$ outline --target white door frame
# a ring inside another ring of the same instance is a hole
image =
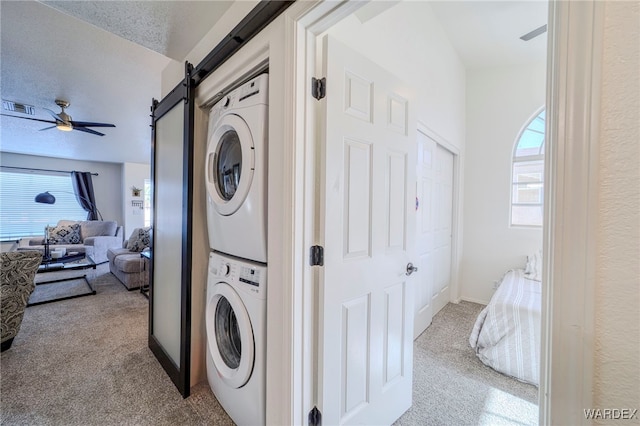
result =
[[[604,2],[593,0],[577,2],[552,0],[549,5],[547,77],[547,96],[545,166],[545,202],[543,248],[544,284],[542,289],[541,372],[539,392],[540,404],[539,424],[591,424],[592,420],[585,420],[583,409],[593,407],[594,343],[596,240],[597,226],[598,164],[601,66],[604,12]]]
[[[595,284],[595,204],[597,200],[597,151],[598,147],[600,59],[604,6],[596,0],[577,2],[550,0],[547,96],[547,122],[546,167],[545,210],[543,311],[540,395],[540,424],[572,423],[587,424],[581,409],[592,407],[594,331],[593,317]],[[307,414],[315,403],[316,373],[314,335],[316,277],[319,269],[308,265],[309,247],[317,241],[318,231],[313,221],[317,201],[315,191],[316,156],[315,149],[314,101],[309,94],[309,83],[314,73],[315,36],[358,8],[356,2],[309,1],[297,2],[285,11],[285,57],[288,85],[285,108],[285,152],[292,165],[284,170],[284,189],[292,191],[284,198],[290,202],[290,226],[283,230],[283,257],[291,253],[291,258],[283,260],[290,273],[283,278],[283,319],[292,321],[281,341],[291,343],[281,351],[291,361],[289,370],[284,370],[280,389],[267,385],[270,392],[276,391],[280,395],[279,406],[268,411],[267,422],[273,424],[307,424]],[[562,373],[553,375],[554,370]]]

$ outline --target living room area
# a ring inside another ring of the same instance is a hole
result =
[[[161,44],[154,46],[141,44],[135,31],[146,31],[140,26],[127,36],[112,28],[101,29],[97,23],[77,13],[93,14],[87,10],[66,10],[64,4],[56,5],[33,1],[1,3],[2,37],[2,88],[0,168],[2,186],[0,248],[2,252],[35,248],[42,251],[46,227],[53,229],[64,221],[78,222],[79,227],[87,220],[87,212],[80,206],[85,201],[75,195],[70,172],[85,172],[92,177],[93,195],[92,200],[101,215],[97,219],[110,226],[102,230],[80,229],[80,243],[63,255],[57,249],[52,254],[66,260],[68,254],[83,253],[86,248],[96,264],[96,274],[111,272],[107,253],[108,249],[121,249],[135,230],[151,226],[150,189],[151,135],[148,110],[153,98],[161,97],[160,76],[163,68],[173,60]],[[35,202],[37,194],[50,194],[56,201]],[[118,278],[126,288],[135,287],[124,274]],[[52,239],[51,249],[67,247]],[[98,238],[115,237],[110,241]],[[98,7],[87,3],[85,7]]]
[[[0,233],[2,252],[39,251],[43,258],[35,280],[37,284],[53,282],[57,285],[37,285],[29,298],[29,305],[96,293],[92,280],[104,274],[113,274],[128,291],[138,289],[145,280],[144,263],[140,253],[149,247],[149,239],[142,245],[137,240],[140,229],[151,233],[151,211],[149,164],[124,164],[64,159],[3,152],[0,176],[2,184],[0,189],[2,221]],[[71,283],[75,278],[84,277],[77,272],[90,273],[84,283]]]

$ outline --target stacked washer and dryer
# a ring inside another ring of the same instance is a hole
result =
[[[206,163],[207,220],[210,245],[209,270],[206,295],[207,375],[210,386],[217,399],[236,424],[243,425],[265,425],[266,383],[266,352],[267,204],[267,162],[268,74],[264,73],[239,86],[214,105],[210,111]]]

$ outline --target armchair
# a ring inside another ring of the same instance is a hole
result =
[[[152,231],[151,227],[134,229],[129,239],[125,240],[121,247],[117,248],[111,248],[107,250],[107,256],[111,273],[117,277],[127,289],[131,290],[139,288],[144,284],[145,276],[142,274],[146,274],[144,261],[141,257],[140,252],[144,250],[149,250],[151,243],[152,235]]]
[[[1,309],[0,318],[1,340],[1,352],[9,349],[20,328],[26,306],[30,296],[35,288],[35,276],[42,259],[42,253],[38,251],[16,251],[0,253],[0,301]]]

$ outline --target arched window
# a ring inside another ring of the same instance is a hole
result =
[[[544,168],[545,122],[545,110],[543,109],[536,117],[531,120],[518,137],[513,154],[511,201],[511,226],[541,227],[543,222]]]

